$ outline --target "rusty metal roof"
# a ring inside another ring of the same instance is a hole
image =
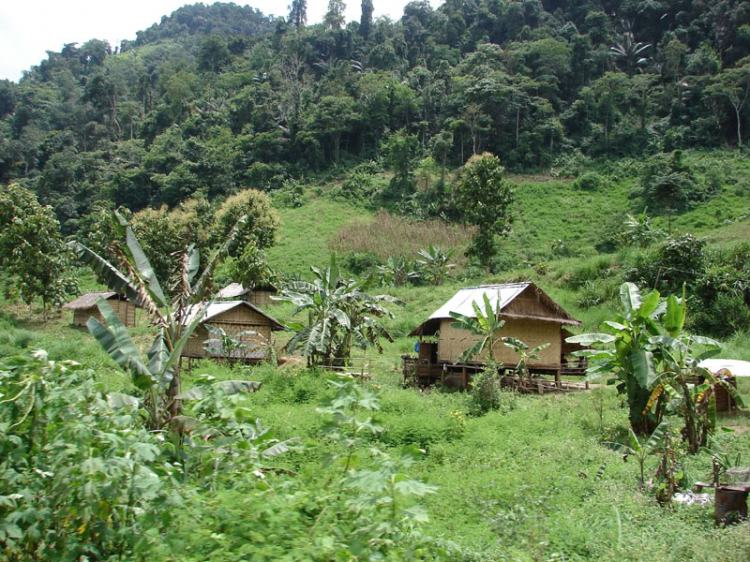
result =
[[[96,306],[96,303],[99,297],[103,298],[104,300],[108,300],[118,295],[118,293],[111,291],[102,291],[98,292],[89,292],[64,305],[63,308],[71,310],[83,310],[92,308]],[[124,297],[121,297],[122,300],[128,300]]]

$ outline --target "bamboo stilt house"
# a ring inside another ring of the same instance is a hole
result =
[[[581,323],[569,314],[533,283],[525,282],[463,288],[408,335],[421,338],[429,337],[432,341],[420,341],[419,356],[416,369],[418,378],[432,380],[443,378],[452,371],[460,371],[463,376],[463,386],[467,384],[467,373],[481,369],[487,357],[487,350],[466,364],[458,364],[458,358],[466,349],[484,338],[467,330],[451,326],[456,322],[450,315],[451,311],[470,317],[477,317],[471,304],[475,302],[484,311],[484,295],[489,298],[493,311],[500,305],[500,317],[506,322],[497,335],[500,337],[513,337],[519,339],[531,348],[548,343],[548,347],[541,351],[539,360],[528,360],[527,366],[531,372],[554,374],[557,378],[566,365],[564,355],[572,351],[566,347],[564,326],[577,326]],[[494,356],[501,369],[514,369],[519,361],[519,355],[498,339],[494,347]]]
[[[215,302],[207,305],[195,305],[188,310],[184,323],[189,324],[195,316],[207,307],[200,323],[191,336],[182,351],[182,356],[190,358],[216,358],[248,361],[252,362],[265,360],[268,356],[272,340],[272,332],[286,329],[281,323],[249,302],[241,300]],[[229,337],[242,345],[228,349],[224,347],[217,353],[211,353],[206,348],[206,341],[217,337],[207,329],[206,324],[222,330]]]
[[[89,318],[93,317],[103,323],[105,323],[103,318],[96,304],[99,297],[103,298],[111,306],[118,316],[123,325],[130,327],[135,326],[136,322],[136,305],[123,296],[111,291],[104,291],[102,292],[89,292],[64,305],[63,308],[73,311],[73,324],[77,326],[85,326]]]
[[[269,283],[257,285],[251,289],[245,289],[241,283],[231,283],[216,294],[216,299],[243,299],[256,306],[262,307],[266,307],[277,303],[271,300],[271,296],[275,295],[278,291],[276,287]]]

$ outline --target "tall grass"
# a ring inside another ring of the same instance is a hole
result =
[[[444,249],[451,247],[456,249],[452,260],[460,265],[466,262],[463,253],[473,236],[474,228],[461,225],[453,225],[440,221],[433,220],[425,221],[413,221],[380,210],[371,220],[356,220],[343,227],[330,242],[330,247],[336,251],[368,252],[383,258],[396,255],[413,256],[421,249],[426,249],[431,243]]]

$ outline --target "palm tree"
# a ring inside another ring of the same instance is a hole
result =
[[[485,309],[483,312],[474,300],[472,304],[476,317],[469,317],[456,312],[449,313],[457,322],[450,324],[453,328],[470,330],[473,334],[483,336],[482,340],[472,345],[459,356],[458,361],[466,362],[475,356],[481,354],[486,348],[488,352],[488,363],[494,363],[494,351],[495,343],[499,339],[498,332],[505,324],[504,320],[500,320],[501,300],[498,292],[496,309],[493,310],[492,305],[486,293],[483,296]]]
[[[624,61],[626,73],[631,77],[637,68],[646,63],[647,57],[643,56],[645,52],[651,45],[635,41],[630,22],[623,22],[624,30],[619,41],[618,41],[609,49],[614,55]]]
[[[308,358],[308,364],[322,364],[332,365],[336,359],[346,360],[350,357],[352,346],[356,344],[365,349],[369,346],[376,346],[381,353],[380,336],[392,342],[394,340],[378,319],[384,317],[393,317],[392,313],[382,305],[384,301],[401,305],[401,301],[388,295],[371,296],[361,291],[364,281],[342,278],[334,253],[329,267],[324,270],[314,267],[310,267],[316,278],[313,282],[295,281],[283,285],[278,296],[272,296],[274,300],[290,302],[296,305],[295,314],[306,311],[308,315],[308,325],[297,323],[288,326],[297,333],[284,348],[291,353],[301,347],[301,353]]]

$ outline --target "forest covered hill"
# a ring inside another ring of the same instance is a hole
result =
[[[306,1],[294,0],[287,18],[272,19],[249,7],[226,4],[185,6],[117,47],[95,39],[80,45],[69,43],[26,72],[19,83],[0,81],[0,183],[20,183],[35,191],[42,203],[52,205],[66,235],[77,231],[80,220],[102,201],[137,211],[148,206],[175,205],[195,194],[217,200],[249,187],[271,192],[310,177],[340,178],[359,161],[398,167],[387,158],[388,147],[397,145],[407,167],[431,158],[436,167],[460,167],[473,153],[493,152],[507,169],[517,172],[555,169],[591,158],[640,157],[681,148],[740,146],[750,83],[750,6],[741,1],[508,1],[504,0],[448,1],[434,11],[427,2],[408,3],[400,20],[372,19],[372,0],[363,1],[361,22],[344,22],[342,0],[332,0],[323,24],[306,26]],[[462,217],[443,181],[421,188],[414,179],[382,188],[381,205],[430,216]]]

